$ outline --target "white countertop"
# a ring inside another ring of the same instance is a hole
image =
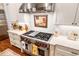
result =
[[[56,37],[52,36],[49,42],[48,40],[47,43],[54,45],[56,45],[56,44],[68,47],[79,50],[79,39],[75,41],[71,40],[68,39],[67,36],[63,36],[63,35]],[[26,32],[18,30],[8,30],[8,32],[16,33],[16,34],[20,35]],[[45,41],[40,40],[38,41],[47,42]],[[34,37],[34,40],[39,40],[38,39],[36,39]]]
[[[51,41],[48,43],[55,45],[57,44],[60,45],[68,47],[79,50],[79,39],[75,40],[77,41],[70,40],[66,37],[68,36],[60,36],[58,37],[52,37]]]
[[[27,32],[23,31],[17,30],[8,30],[8,32],[14,33],[18,35],[20,35]]]

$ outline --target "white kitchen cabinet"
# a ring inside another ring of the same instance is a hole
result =
[[[21,41],[20,37],[21,36],[14,33],[9,32],[9,36],[11,45],[13,45],[19,48],[21,48],[20,39]]]
[[[49,55],[52,56],[54,56],[54,51],[55,53],[54,49],[55,51],[54,47],[55,46],[50,44],[50,50],[48,51],[50,51]]]
[[[55,56],[75,56],[79,55],[79,50],[77,50],[70,48],[58,45],[56,45],[55,50]]]
[[[6,14],[8,22],[9,21],[13,21],[17,19],[18,19],[19,11],[20,3],[16,4],[18,3],[13,4],[8,3],[4,4],[4,7]]]
[[[79,25],[79,5],[78,3],[78,8],[77,9],[75,21],[75,25]]]
[[[69,25],[73,24],[74,20],[75,20],[75,16],[77,8],[78,3],[57,3],[56,6],[56,24],[60,24],[61,26],[61,24],[65,25]]]
[[[0,3],[0,9],[3,10],[4,10],[4,8],[3,3]]]
[[[23,20],[20,16],[19,12],[19,8],[21,4],[19,3],[9,4],[11,3],[5,3],[4,6],[5,11],[5,15],[7,19],[8,28],[9,30],[12,29],[11,24],[13,21],[21,19],[22,20]]]

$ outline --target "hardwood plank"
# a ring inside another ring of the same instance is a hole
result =
[[[5,39],[1,41],[0,42],[0,52],[4,51],[5,49],[9,48],[15,52],[21,55],[22,56],[27,56],[27,54],[25,53],[21,53],[20,49],[16,47],[11,45],[9,39]]]

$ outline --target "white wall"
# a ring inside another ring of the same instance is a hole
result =
[[[79,36],[79,26],[67,25],[57,25],[56,27],[55,25],[55,30],[61,32],[63,36],[64,35],[68,35],[68,33],[73,32],[77,33]]]
[[[29,29],[30,30],[34,30],[39,31],[53,33],[51,32],[55,31],[55,29],[58,31],[62,32],[64,34],[68,34],[68,32],[74,31],[78,33],[79,33],[79,26],[71,26],[67,25],[69,26],[61,25],[56,26],[54,25],[55,23],[56,17],[56,13],[55,12],[53,13],[35,13],[31,14],[21,13],[20,14],[18,10],[21,4],[8,4],[11,6],[7,6],[5,3],[5,8],[4,6],[7,18],[7,21],[9,29],[11,29],[11,25],[10,27],[11,23],[11,21],[18,19],[19,21],[20,23],[24,23],[28,25]],[[48,27],[47,28],[37,27],[34,26],[34,15],[48,15]],[[18,15],[18,18],[17,17]]]
[[[45,32],[51,32],[52,33],[54,29],[55,20],[56,16],[56,13],[51,12],[53,13],[37,13],[29,14],[23,13],[19,13],[19,6],[20,8],[21,4],[10,4],[6,5],[5,3],[5,8],[7,19],[7,21],[9,29],[11,29],[11,25],[12,21],[16,20],[17,19],[18,19],[20,23],[24,23],[27,24],[30,30],[33,30]],[[47,23],[47,28],[37,27],[34,26],[34,15],[48,15],[48,23],[47,21],[48,25]]]
[[[33,14],[20,13],[21,20],[20,18],[20,23],[24,23],[28,25],[26,26],[28,26],[29,30],[33,30],[38,31],[51,33],[54,31],[54,27],[56,15],[56,13],[31,13]],[[34,15],[48,15],[48,21],[47,24],[48,22],[47,28],[37,27],[35,27],[34,22]]]
[[[34,30],[44,32],[52,33],[54,29],[54,27],[56,15],[55,13],[33,13],[35,14],[31,14],[30,21],[31,26],[31,30]],[[48,15],[48,21],[47,28],[37,27],[35,27],[34,22],[34,15]]]
[[[23,23],[27,24],[29,30],[31,30],[31,26],[30,21],[31,21],[30,16],[30,14],[22,14],[23,16],[24,22]]]

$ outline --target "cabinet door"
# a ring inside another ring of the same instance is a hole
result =
[[[12,29],[11,24],[13,21],[21,19],[22,21],[22,18],[18,15],[20,15],[19,12],[19,8],[21,4],[19,3],[12,4],[6,3],[4,4],[5,14],[5,15],[7,19],[8,29]],[[21,14],[21,16],[22,16],[22,15]]]
[[[74,21],[75,15],[77,7],[77,3],[57,3],[56,6],[56,10],[57,18],[56,16],[57,19],[56,24],[71,25]]]
[[[14,42],[15,40],[15,38],[13,33],[9,33],[9,35],[10,41]]]
[[[18,47],[22,47],[21,46],[20,40],[21,40],[19,35],[15,35],[15,40],[16,38],[15,42]]]
[[[78,3],[78,8],[77,9],[75,21],[75,25],[79,25],[79,5]]]
[[[20,36],[14,33],[9,33],[10,43],[15,46],[21,48],[20,41]]]
[[[5,4],[4,7],[5,8],[6,16],[8,17],[7,20],[9,21],[13,21],[17,19],[17,15],[19,14],[19,4],[15,3],[16,4]]]
[[[50,54],[48,55],[53,56],[54,56],[54,45],[50,45]]]

